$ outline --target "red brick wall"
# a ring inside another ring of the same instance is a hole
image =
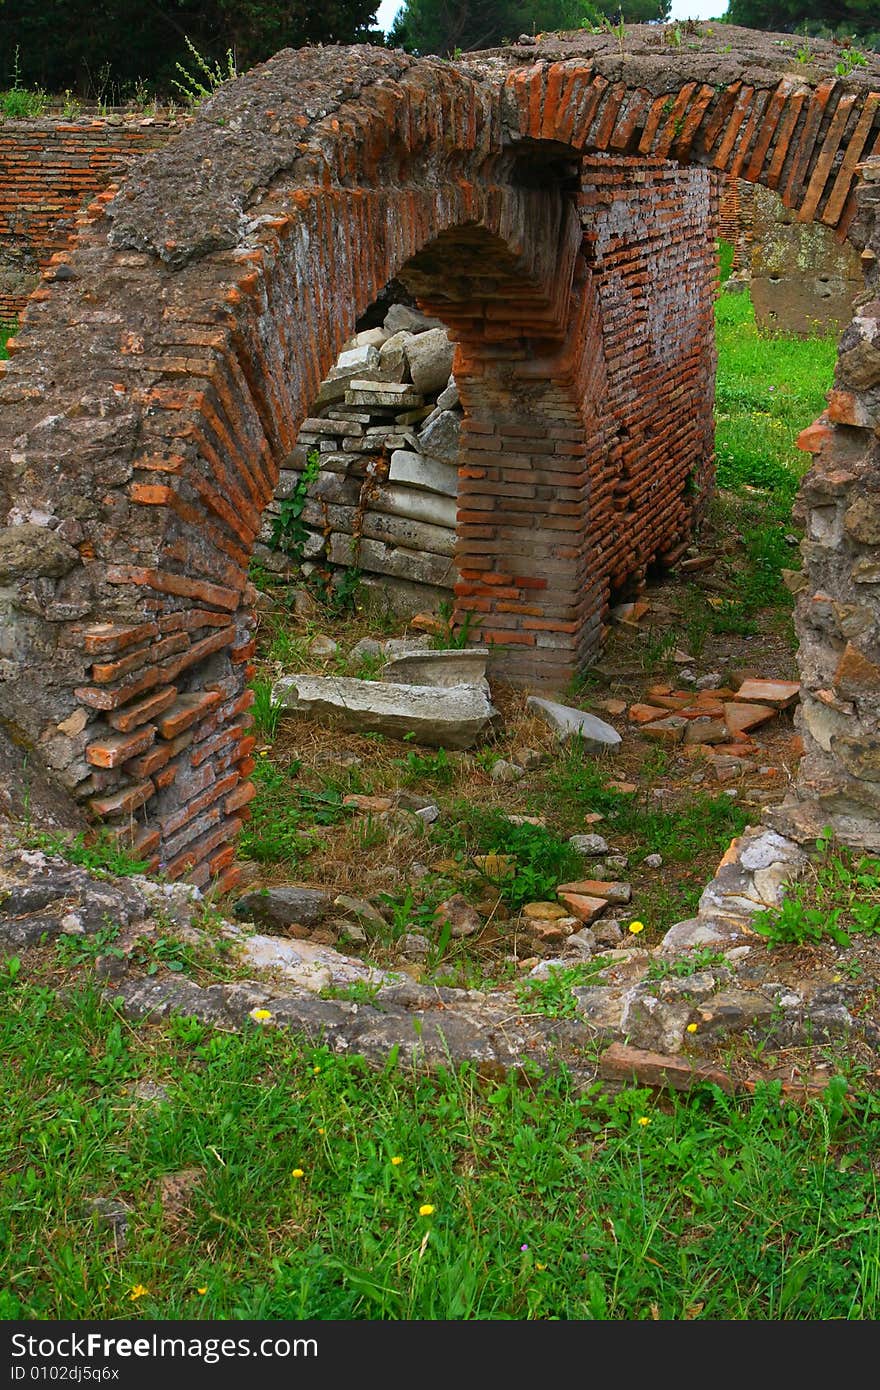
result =
[[[0,323],[15,320],[52,254],[63,249],[74,229],[74,215],[124,169],[132,158],[164,144],[180,129],[180,123],[143,118],[131,120],[121,118],[12,120],[0,122]]]
[[[735,249],[731,268],[735,271],[742,269],[748,271],[750,263],[750,250],[753,238],[754,210],[754,185],[728,174],[718,178],[719,206],[719,236],[731,244]]]
[[[706,171],[659,160],[599,156],[586,160],[578,203],[588,261],[594,273],[601,320],[607,388],[601,406],[608,442],[607,461],[597,460],[589,528],[605,593],[641,586],[649,563],[673,557],[685,540],[711,485],[714,443],[713,416],[715,357],[713,306],[717,273],[715,244],[717,207],[713,181]]]

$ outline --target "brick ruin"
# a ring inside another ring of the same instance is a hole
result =
[[[454,371],[463,410],[455,555],[458,614],[479,613],[481,637],[496,644],[498,675],[535,686],[558,687],[597,651],[609,602],[684,545],[712,480],[713,170],[775,187],[798,217],[834,227],[858,248],[870,288],[841,344],[840,379],[828,415],[805,440],[817,455],[804,492],[809,540],[798,617],[805,690],[806,798],[850,833],[864,835],[880,786],[875,677],[880,628],[871,574],[876,489],[880,310],[876,294],[875,155],[880,155],[880,72],[876,64],[839,79],[830,46],[805,80],[781,37],[725,28],[723,52],[707,25],[680,51],[665,44],[663,28],[629,31],[624,52],[611,35],[554,36],[452,65],[369,48],[286,51],[219,92],[185,131],[79,213],[74,244],[54,255],[29,303],[0,388],[0,661],[4,727],[82,804],[171,876],[232,886],[235,835],[247,813],[254,742],[248,731],[253,649],[249,561],[269,502],[322,380],[363,312],[396,276],[457,341]]]
[[[66,249],[79,209],[110,182],[124,172],[131,160],[166,143],[181,128],[178,119],[115,115],[107,117],[65,119],[49,118],[0,121],[0,324],[15,322],[51,256]]]

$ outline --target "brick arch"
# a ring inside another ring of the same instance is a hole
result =
[[[674,82],[659,93],[649,87],[608,80],[590,64],[574,59],[540,63],[507,76],[502,100],[507,118],[526,138],[564,142],[580,152],[671,159],[683,164],[695,164],[775,190],[802,221],[818,220],[844,234],[855,212],[854,187],[859,160],[880,150],[880,80],[853,91],[851,83],[832,75],[812,84],[789,74],[760,85],[742,78],[718,85],[694,80]]]
[[[473,558],[473,606],[489,614],[499,636],[518,614],[538,632],[544,620],[568,654],[580,639],[575,613],[588,593],[581,539],[561,546],[549,513],[557,510],[563,530],[582,532],[586,495],[582,413],[585,298],[577,221],[556,188],[535,188],[517,178],[514,159],[491,161],[464,95],[472,85],[436,64],[436,90],[394,88],[409,143],[429,145],[418,182],[404,159],[379,179],[382,148],[358,110],[350,133],[372,186],[316,183],[317,168],[290,178],[274,174],[243,229],[240,188],[208,225],[162,182],[209,161],[197,129],[113,199],[112,190],[90,207],[74,251],[57,259],[31,303],[3,389],[15,412],[8,519],[37,547],[21,580],[10,630],[15,649],[5,671],[15,726],[99,819],[135,830],[134,843],[173,877],[186,873],[198,881],[225,873],[250,793],[253,739],[248,732],[251,614],[245,573],[262,514],[319,384],[358,317],[391,278],[408,272],[446,315],[450,285],[457,285],[461,377],[473,450],[495,439],[492,477],[474,465],[464,486],[474,515],[462,533],[470,540],[485,530],[485,501],[498,510],[500,464],[528,474],[532,496],[542,478],[550,539],[519,547],[521,515],[496,530],[492,585]],[[562,616],[533,605],[557,550],[562,551],[553,581]],[[534,367],[532,343],[539,343],[552,384],[534,380],[527,404],[521,402],[523,373]],[[386,92],[379,90],[372,125],[392,147]],[[445,162],[435,156],[445,121],[455,130]],[[333,114],[332,151],[345,150],[339,115]],[[468,141],[481,177],[464,178]],[[546,662],[555,650],[549,635],[540,650]],[[396,62],[377,56],[380,75]]]
[[[565,189],[573,157],[585,151],[686,159],[718,168],[755,163],[774,111],[777,151],[784,131],[802,134],[777,157],[770,132],[759,174],[786,176],[785,192],[824,217],[846,207],[858,157],[875,134],[876,96],[831,83],[789,92],[784,77],[762,90],[742,82],[645,87],[614,79],[615,53],[599,42],[594,53],[519,65],[519,55],[492,56],[468,70],[369,49],[285,52],[218,94],[189,131],[84,211],[72,251],[57,256],[30,304],[2,390],[5,625],[0,670],[6,686],[5,720],[95,815],[124,830],[170,874],[227,882],[233,842],[251,794],[247,679],[252,651],[246,568],[261,515],[321,378],[358,317],[392,276],[403,271],[425,304],[447,320],[460,345],[456,369],[467,414],[460,507],[459,602],[483,616],[483,632],[506,645],[511,675],[552,680],[576,668],[598,641],[609,576],[597,563],[586,512],[599,475],[583,461],[615,458],[600,407],[605,381],[600,315]],[[816,180],[847,131],[851,140],[830,189]]]

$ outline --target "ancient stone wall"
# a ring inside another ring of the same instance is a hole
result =
[[[757,325],[764,331],[781,331],[811,336],[818,332],[839,334],[852,318],[853,298],[865,285],[858,254],[850,242],[838,240],[829,229],[818,224],[799,222],[772,191],[754,186],[750,200],[752,229],[748,256],[743,268],[750,272],[750,287]]]
[[[600,643],[604,591],[613,578],[600,524],[609,507],[632,519],[643,498],[666,496],[665,467],[683,470],[663,503],[666,528],[685,522],[690,490],[708,464],[702,421],[688,434],[689,383],[674,376],[705,316],[701,278],[688,299],[652,275],[621,243],[667,225],[671,270],[683,264],[703,216],[665,161],[738,174],[780,190],[786,205],[845,234],[857,212],[858,167],[880,144],[880,64],[838,79],[835,50],[817,47],[810,79],[791,72],[784,39],[725,28],[723,51],[699,31],[686,52],[670,52],[659,29],[629,35],[626,53],[609,35],[563,37],[471,59],[466,67],[368,49],[287,51],[218,93],[177,141],[139,162],[117,195],[108,189],[80,217],[76,247],[55,255],[29,306],[0,390],[0,591],[3,718],[92,815],[129,836],[169,874],[228,885],[234,837],[247,810],[253,741],[247,731],[252,618],[246,572],[263,514],[323,379],[363,312],[395,275],[458,343],[453,368],[463,410],[457,542],[459,612],[475,612],[511,679],[558,686],[584,665]],[[596,241],[585,251],[578,160],[601,153],[632,162],[632,185],[648,184],[651,227],[645,227],[636,191],[603,191],[595,206]],[[872,317],[864,310],[851,347],[868,375],[848,408],[867,417],[829,425],[845,450],[854,429],[874,476]],[[657,381],[657,453],[636,378],[613,381],[633,356]],[[614,582],[637,584],[660,530],[634,539]],[[613,323],[610,286],[629,279],[633,297]],[[632,477],[620,445],[635,426]]]
[[[180,128],[180,122],[150,117],[69,119],[48,118],[0,121],[0,324],[15,321],[53,254],[64,249],[73,231],[76,213],[114,178],[120,178],[131,159],[165,144]]]
[[[788,579],[795,594],[802,696],[798,716],[805,749],[794,794],[771,813],[772,823],[801,840],[816,839],[827,826],[845,843],[880,853],[880,472],[880,158],[864,166],[865,181],[852,234],[865,275],[866,288],[858,295],[854,318],[841,337],[834,385],[826,412],[800,436],[799,445],[814,458],[802,485],[799,502],[806,535],[802,544],[803,570]]]
[[[713,407],[716,363],[713,306],[717,283],[716,238],[717,203],[714,182],[705,170],[685,167],[666,160],[601,156],[585,160],[578,205],[588,262],[595,274],[608,390],[603,409],[608,442],[607,463],[595,461],[590,523],[603,576],[603,620],[612,595],[638,591],[651,562],[671,563],[681,553],[708,497],[714,453]]]

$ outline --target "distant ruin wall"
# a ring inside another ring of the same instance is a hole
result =
[[[808,336],[820,333],[840,333],[852,318],[852,299],[863,287],[864,279],[858,255],[850,243],[835,236],[832,230],[816,222],[804,222],[771,190],[728,175],[720,181],[719,235],[734,247],[732,270],[748,276],[756,322],[761,332],[785,332]]]
[[[751,272],[750,288],[757,324],[763,331],[783,331],[809,336],[818,332],[839,334],[852,318],[854,296],[865,286],[858,254],[850,243],[838,241],[830,230],[818,224],[800,222],[773,192],[756,186],[750,190],[752,232],[746,266]]]
[[[74,215],[114,178],[119,178],[132,158],[165,144],[180,128],[180,122],[149,117],[125,118],[121,116],[68,121],[55,118],[0,121],[0,324],[15,321],[53,253],[62,251],[74,230]]]

